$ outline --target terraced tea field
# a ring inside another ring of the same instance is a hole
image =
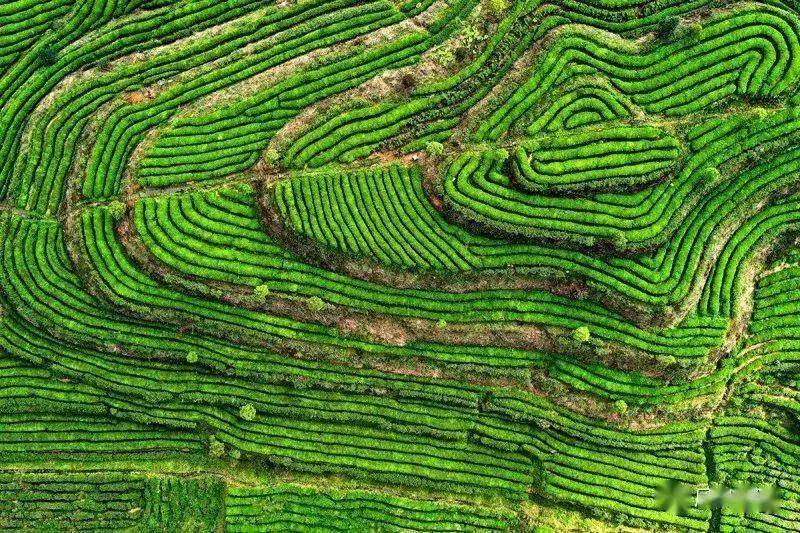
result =
[[[0,527],[10,530],[191,531],[631,531],[800,532],[800,1],[772,0],[6,0],[0,3]]]

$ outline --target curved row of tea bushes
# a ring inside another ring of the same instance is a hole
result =
[[[279,18],[271,30],[276,33],[276,42],[266,41],[250,54],[238,54],[236,59],[216,68],[198,72],[196,76],[168,88],[149,102],[140,105],[122,106],[111,112],[96,135],[82,190],[87,198],[106,199],[118,193],[125,167],[134,147],[142,141],[147,131],[163,123],[177,113],[180,106],[249,78],[298,56],[348,40],[402,20],[403,16],[390,3],[379,0],[368,6],[359,5],[344,9],[352,2],[321,4],[321,11],[333,10],[306,21]],[[258,155],[258,147],[245,139],[246,155],[244,160],[240,154],[228,155],[204,151],[203,155],[192,157],[189,162],[169,157],[157,164],[158,168],[169,167],[158,173],[193,172],[201,165],[213,170],[216,166],[215,159],[224,164],[234,158],[237,170],[247,168],[255,162],[252,154]],[[328,72],[312,68],[305,73],[321,78],[321,84],[327,87],[327,91],[315,91],[302,72],[294,75],[291,80],[295,83],[302,79],[305,83],[301,86],[300,107],[307,105],[323,94],[335,93],[344,88],[334,80],[326,80]],[[278,110],[278,114],[267,121],[272,128],[278,127],[295,113]],[[283,86],[282,98],[289,97]],[[148,181],[145,165],[143,180]],[[255,142],[263,146],[263,138]],[[274,118],[279,118],[280,122],[275,125]],[[175,181],[168,177],[167,183]]]
[[[572,22],[585,23],[615,31],[639,33],[671,15],[693,10],[708,2],[702,0],[697,2],[661,2],[610,15],[611,6],[595,9],[581,2],[568,2],[565,6],[541,5],[535,1],[516,2],[486,41],[478,56],[454,75],[443,80],[420,87],[412,95],[392,104],[380,103],[364,108],[344,111],[303,132],[287,146],[281,160],[284,165],[291,168],[317,167],[334,162],[350,162],[383,147],[392,148],[418,149],[428,140],[446,140],[466,113],[483,100],[514,66],[527,49],[547,36],[549,31],[558,29]]]
[[[412,499],[361,490],[349,490],[309,487],[287,483],[264,487],[237,487],[229,489],[226,496],[226,512],[227,530],[233,532],[260,530],[317,530],[364,531],[377,529],[383,531],[458,531],[469,530],[492,531],[507,531],[519,527],[519,518],[509,510],[467,506]]]
[[[696,35],[691,34],[645,51],[629,42],[583,27],[575,27],[560,34],[531,71],[531,77],[524,83],[480,125],[475,134],[476,140],[495,140],[529,109],[551,90],[557,79],[561,84],[570,72],[596,71],[608,76],[612,84],[648,113],[680,116],[695,113],[735,95],[757,98],[777,98],[795,89],[800,72],[799,25],[797,16],[789,11],[763,6],[746,6],[707,20]]]
[[[139,165],[138,178],[143,186],[165,186],[176,183],[213,179],[243,171],[254,164],[273,135],[304,109],[326,98],[362,84],[382,71],[396,69],[416,63],[424,52],[447,37],[460,19],[467,15],[475,4],[475,0],[462,0],[436,14],[426,31],[408,32],[396,40],[366,48],[333,54],[281,81],[232,104],[223,106],[208,113],[179,116],[160,130],[153,145],[146,150]]]
[[[576,80],[575,84],[567,84],[566,87],[545,100],[544,111],[535,117],[525,129],[527,135],[532,136],[546,133],[553,134],[589,125],[596,126],[601,124],[630,118],[634,113],[635,106],[609,84],[595,78]]]
[[[533,486],[537,492],[582,504],[616,510],[633,502],[632,516],[699,529],[705,513],[695,513],[693,519],[677,518],[658,510],[650,492],[663,480],[675,478],[702,484],[702,452],[697,444],[704,433],[703,426],[680,425],[642,434],[607,430],[582,417],[557,411],[540,398],[496,392],[482,409],[487,415],[479,416],[477,408],[442,410],[442,418],[415,416],[405,408],[396,409],[398,427],[409,426],[400,432],[384,424],[377,433],[353,424],[359,418],[349,418],[345,439],[335,431],[346,420],[336,416],[346,404],[335,401],[337,394],[311,390],[284,391],[294,396],[307,396],[307,400],[274,397],[272,392],[257,393],[263,385],[221,377],[209,382],[210,376],[171,366],[132,360],[128,357],[106,355],[79,362],[88,355],[84,351],[75,362],[83,379],[126,392],[125,399],[114,400],[114,394],[105,394],[103,401],[114,406],[115,416],[131,417],[188,429],[200,420],[228,445],[251,454],[268,454],[268,459],[284,465],[283,457],[293,468],[311,471],[341,471],[348,463],[360,469],[345,471],[355,476],[396,483],[438,487],[450,486],[461,491],[519,490],[487,478],[473,487],[470,481],[482,471],[476,463],[471,468],[471,478],[444,469],[434,476],[437,467],[459,468],[441,455],[435,469],[426,456],[416,458],[413,476],[406,476],[399,450],[391,444],[392,437],[403,440],[403,455],[418,449],[437,454],[454,448],[448,443],[455,435],[437,433],[433,440],[418,432],[408,431],[415,426],[423,428],[430,424],[452,423],[454,416],[469,424],[468,439],[476,445],[457,446],[480,463],[491,459],[478,451],[485,446],[493,448],[494,476],[505,477],[514,463],[509,461],[514,449],[527,450],[540,459],[547,473],[547,485]],[[251,390],[240,401],[253,401],[259,412],[251,423],[204,405],[223,403],[237,397],[236,386]],[[136,400],[142,386],[173,395],[170,401],[162,400],[156,405]],[[391,473],[368,466],[372,452],[388,454],[392,448]],[[72,366],[62,349],[56,347],[51,359],[60,369]],[[598,492],[591,481],[574,481],[603,474],[606,491]],[[369,396],[354,396],[350,409],[365,410]],[[318,439],[328,442],[322,453],[312,452],[308,442],[318,447]],[[375,424],[381,411],[373,411],[362,423]],[[303,422],[313,407],[319,414],[311,417],[321,423]],[[521,421],[543,428],[532,432],[519,425]],[[355,453],[360,459],[339,455],[339,450]],[[504,422],[496,416],[511,417],[519,422]],[[104,365],[93,371],[87,363]],[[419,406],[432,415],[432,406]],[[564,493],[564,486],[573,491],[572,497]],[[285,445],[276,449],[276,437]],[[308,403],[316,395],[321,401]],[[316,435],[310,442],[307,435]]]
[[[631,188],[638,189],[652,184],[668,173],[681,153],[677,140],[659,128],[622,125],[599,128],[593,128],[524,141],[516,149],[511,160],[512,174],[516,185],[524,191],[535,193],[572,193],[584,195],[594,192],[606,192]]]
[[[12,0],[0,6],[0,74],[4,71],[17,57],[36,42],[51,24],[69,12],[70,2],[66,0],[47,0],[43,1],[23,0]]]
[[[797,499],[800,494],[800,464],[798,458],[800,451],[798,439],[793,432],[769,421],[750,417],[732,416],[722,416],[710,430],[710,440],[715,470],[720,482],[725,487],[757,487],[765,490],[774,489],[774,507],[758,508],[752,505],[746,515],[734,504],[729,503],[721,507],[719,526],[720,532],[751,531],[776,532],[796,530],[800,525],[800,506]]]
[[[489,231],[532,239],[548,239],[562,246],[590,246],[605,243],[617,249],[639,250],[660,245],[667,241],[687,217],[701,211],[700,203],[715,195],[748,194],[752,197],[747,204],[727,204],[727,213],[754,205],[793,181],[798,125],[796,110],[775,112],[763,118],[747,121],[741,116],[702,124],[690,132],[692,154],[688,156],[682,169],[670,180],[637,193],[600,195],[590,198],[564,198],[524,193],[514,189],[503,169],[507,156],[503,150],[465,153],[457,157],[446,171],[441,188],[444,202],[457,215]],[[764,151],[778,151],[774,159],[756,160],[736,173],[733,180],[725,180],[721,173],[728,165],[745,162],[756,149]],[[759,187],[753,187],[751,176],[759,175]]]
[[[339,251],[373,259],[388,265],[419,269],[473,270],[500,268],[504,266],[552,268],[584,276],[591,283],[609,293],[651,305],[677,304],[698,285],[705,284],[700,310],[706,316],[732,316],[732,305],[746,277],[721,276],[717,273],[740,271],[767,239],[792,230],[792,205],[780,203],[743,221],[716,259],[709,282],[705,283],[702,268],[710,261],[715,246],[708,241],[721,233],[727,238],[732,225],[722,226],[722,221],[740,217],[739,212],[752,208],[756,199],[787,184],[796,163],[796,150],[791,150],[721,186],[714,195],[706,196],[695,213],[682,224],[668,244],[656,253],[633,258],[601,258],[593,255],[549,249],[543,246],[507,243],[471,235],[457,227],[446,224],[430,205],[414,173],[391,168],[343,175],[311,175],[280,182],[275,189],[276,205],[287,224],[298,233]],[[367,227],[385,228],[373,234]],[[750,243],[745,249],[739,243],[744,240]]]
[[[295,26],[294,33],[321,32],[320,24],[339,8],[346,7],[348,2],[322,6],[317,2],[307,2],[288,9],[267,8],[238,20],[236,25],[225,25],[222,31],[212,33],[180,46],[176,44],[144,60],[125,63],[107,73],[102,73],[75,84],[57,95],[55,100],[39,115],[34,117],[30,129],[30,146],[11,176],[10,193],[19,208],[39,213],[53,213],[58,210],[68,178],[74,167],[87,164],[76,157],[78,140],[90,125],[91,118],[99,112],[107,116],[109,105],[122,111],[148,107],[149,89],[135,90],[142,87],[175,81],[175,76],[198,76],[200,72],[208,70],[207,64],[225,60],[231,72],[237,68],[241,76],[251,76],[256,70],[254,64],[265,70],[270,63],[259,63],[265,54],[241,57],[239,50],[247,46],[274,44],[275,39],[287,37],[286,30]],[[144,101],[136,105],[124,105],[126,96],[137,96]],[[231,83],[236,80],[232,75],[223,84]],[[205,78],[213,78],[213,71],[205,73]],[[240,57],[233,62],[230,57]]]
[[[20,164],[15,156],[24,153],[26,147],[21,143],[23,130],[38,104],[71,72],[138,52],[142,52],[187,37],[193,33],[236,18],[265,5],[264,0],[234,0],[223,5],[215,0],[205,0],[194,2],[181,2],[177,5],[131,13],[138,6],[138,2],[108,2],[104,0],[79,2],[57,29],[39,41],[6,70],[0,80],[0,195],[4,197],[8,192],[9,181],[15,166]],[[43,64],[42,55],[46,49],[55,50],[53,65]]]
[[[458,293],[412,289],[396,289],[329,273],[283,257],[270,258],[246,245],[238,246],[236,227],[216,222],[223,217],[235,220],[224,207],[205,213],[194,211],[191,197],[173,200],[168,197],[160,200],[146,199],[138,202],[136,214],[137,229],[145,244],[159,260],[180,271],[195,276],[256,286],[265,283],[275,292],[306,298],[316,296],[327,302],[362,311],[457,322],[512,321],[573,329],[586,324],[599,339],[628,346],[647,353],[671,355],[676,357],[702,359],[709,350],[720,342],[722,331],[715,321],[686,322],[681,329],[655,333],[637,328],[597,305],[556,296],[543,291],[497,290]],[[189,217],[181,211],[193,209]],[[252,225],[245,220],[238,226]],[[497,352],[487,348],[487,353]]]
[[[0,472],[0,527],[7,530],[26,530],[34,524],[37,530],[64,531],[178,530],[195,527],[212,530],[220,524],[223,499],[222,483],[210,477],[201,478],[157,475],[148,476],[138,473],[92,468],[78,462],[78,466],[89,470],[84,472],[36,471]]]

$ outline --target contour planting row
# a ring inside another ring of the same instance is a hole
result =
[[[4,110],[0,117],[0,158],[0,194],[5,195],[8,191],[9,180],[22,148],[22,131],[37,105],[70,73],[97,63],[116,59],[135,52],[141,52],[187,37],[193,33],[236,18],[265,5],[264,0],[234,0],[223,5],[215,0],[204,0],[196,2],[181,2],[177,5],[130,13],[138,7],[139,2],[110,3],[104,0],[78,2],[57,30],[48,33],[6,70],[0,80],[0,109]],[[46,64],[42,58],[46,50],[56,51],[51,64]]]
[[[581,276],[608,295],[649,304],[682,303],[679,299],[703,287],[700,310],[703,316],[732,316],[737,297],[752,281],[744,272],[751,259],[775,237],[795,228],[792,200],[783,200],[743,220],[742,225],[731,234],[732,224],[724,221],[742,217],[741,210],[753,207],[752,197],[782,187],[791,176],[797,152],[793,149],[764,164],[720,184],[715,194],[703,198],[696,212],[690,214],[667,245],[655,253],[631,258],[607,258],[576,252],[560,251],[535,245],[513,244],[472,235],[443,221],[427,200],[416,172],[394,167],[343,174],[315,174],[282,181],[275,188],[275,203],[286,224],[297,233],[338,251],[405,268],[443,270],[500,269],[507,265],[567,272]],[[636,289],[648,289],[649,297],[635,298]],[[716,254],[708,284],[704,272]],[[667,295],[656,297],[658,289],[672,289]],[[717,253],[718,242],[725,238],[721,253]],[[367,231],[371,227],[383,228],[378,232]]]
[[[355,11],[361,12],[365,6],[354,8],[347,2],[330,3],[305,2],[287,9],[267,8],[241,18],[234,24],[223,25],[219,32],[210,33],[186,43],[179,42],[139,61],[126,61],[107,73],[99,73],[58,93],[53,103],[32,118],[29,135],[32,143],[22,154],[11,178],[10,191],[18,208],[40,213],[57,212],[70,174],[86,167],[90,162],[76,156],[78,141],[89,126],[95,129],[113,117],[138,110],[151,118],[145,111],[159,102],[149,102],[156,86],[161,100],[173,101],[180,96],[191,100],[199,97],[202,91],[189,91],[192,83],[202,85],[204,91],[213,90],[250,76],[303,51],[298,39],[307,41],[306,46],[322,46],[326,42],[319,36],[328,36],[341,30],[342,17],[351,17],[346,26],[352,31],[366,31],[377,20],[391,21],[392,9],[381,3],[370,4],[370,8],[355,18]],[[226,62],[222,78],[207,66]],[[261,48],[259,53],[243,54],[240,49],[248,46]],[[301,50],[286,54],[287,43],[295,43]],[[96,141],[94,135],[108,135],[93,132],[87,140]],[[170,83],[171,91],[165,91],[161,84]],[[159,121],[167,116],[161,112]]]
[[[40,36],[53,22],[68,13],[70,6],[69,0],[12,0],[0,6],[0,74],[4,71],[20,54],[33,45]]]
[[[702,359],[708,350],[720,342],[722,324],[714,321],[686,321],[682,329],[656,333],[637,328],[618,316],[595,304],[556,296],[544,291],[499,290],[464,292],[451,292],[393,288],[350,278],[293,260],[284,253],[266,256],[259,252],[269,249],[269,240],[254,233],[258,226],[251,207],[252,197],[246,195],[227,199],[222,194],[210,193],[205,199],[199,195],[139,200],[136,214],[137,229],[144,243],[159,260],[176,269],[196,277],[245,284],[255,287],[266,284],[269,290],[292,297],[318,297],[325,302],[348,307],[361,311],[456,322],[523,322],[541,326],[575,328],[586,324],[599,339],[628,346],[646,353]],[[251,246],[242,241],[237,228],[250,228],[241,232],[242,237],[257,238]],[[501,355],[499,350],[487,348],[485,353]]]
[[[719,532],[747,531],[760,531],[767,532],[792,531],[800,527],[800,505],[797,500],[800,495],[800,465],[798,461],[800,450],[796,435],[778,424],[770,424],[767,420],[734,416],[722,416],[710,431],[710,441],[717,481],[726,487],[758,487],[765,491],[774,490],[772,508],[768,502],[762,507],[751,506],[746,514],[734,504],[728,503],[720,509]]]
[[[118,107],[110,113],[97,133],[86,171],[82,192],[87,198],[104,199],[118,194],[122,177],[130,155],[147,131],[163,123],[177,113],[180,106],[249,78],[287,61],[318,49],[349,40],[387,25],[399,22],[403,17],[391,3],[379,1],[369,5],[348,6],[347,2],[320,4],[323,11],[334,11],[304,22],[290,18],[278,20],[273,31],[280,31],[273,40],[268,40],[248,54],[237,54],[235,59],[211,69],[205,69],[158,94],[153,100],[141,104]],[[195,155],[185,161],[169,156],[158,165],[157,173],[193,173],[198,168],[216,169],[219,165],[233,163],[236,169],[248,168],[255,162],[259,149],[265,142],[262,134],[255,139],[236,138],[233,145],[244,149],[246,153],[226,153],[225,147],[218,153],[203,150],[203,155]],[[291,76],[290,82],[301,85],[301,108],[323,95],[336,93],[344,88],[328,77],[329,71],[310,70],[326,89],[317,92],[302,71]],[[275,130],[298,111],[282,104],[267,120],[268,130]],[[280,93],[283,98],[288,96],[285,85]],[[148,181],[145,166],[143,180]],[[348,77],[337,80],[347,82]]]
[[[707,20],[695,35],[690,33],[676,40],[645,48],[610,34],[579,26],[571,27],[559,34],[530,71],[530,77],[480,125],[475,135],[476,140],[495,140],[557,84],[563,83],[565,77],[590,70],[605,74],[616,88],[648,113],[684,116],[721,102],[734,95],[758,98],[776,98],[785,95],[795,88],[800,70],[799,44],[800,26],[797,15],[786,10],[759,5],[736,8]]]
[[[605,192],[630,188],[637,189],[654,183],[662,178],[674,164],[680,153],[678,141],[664,131],[657,128],[621,125],[599,128],[594,128],[525,141],[520,144],[513,155],[512,168],[515,185],[526,191],[536,193],[562,193],[571,192],[582,195],[593,192]]]
[[[455,158],[447,169],[439,188],[445,204],[459,218],[492,233],[508,234],[531,239],[548,239],[562,246],[592,246],[602,243],[620,250],[639,250],[665,244],[693,216],[723,216],[704,212],[701,205],[711,197],[736,195],[749,197],[746,204],[728,204],[724,213],[730,220],[737,211],[744,210],[796,181],[793,177],[798,128],[797,110],[791,109],[747,119],[741,115],[707,121],[692,129],[687,135],[691,151],[679,172],[670,180],[636,193],[602,194],[588,198],[568,198],[524,193],[514,188],[506,168],[507,154],[502,150],[466,152]],[[754,155],[755,151],[777,154],[773,161]],[[751,176],[756,172],[761,173],[759,187],[751,187]]]
[[[406,378],[392,378],[373,373],[368,378],[359,371],[344,371],[345,367],[335,366],[333,371],[323,363],[289,359],[264,351],[231,345],[219,340],[169,331],[165,328],[122,320],[118,317],[87,312],[100,306],[96,303],[90,308],[75,305],[77,294],[59,293],[45,305],[20,310],[28,320],[43,327],[60,338],[104,349],[108,347],[179,361],[194,359],[218,371],[231,372],[246,376],[255,373],[266,376],[271,383],[319,383],[320,387],[347,390],[391,389],[399,396],[420,397],[461,406],[463,399],[429,381],[409,389]],[[697,382],[666,387],[651,381],[631,380],[623,373],[597,367],[588,369],[562,359],[551,371],[558,378],[579,388],[611,399],[624,398],[632,403],[652,404],[661,401],[675,402],[713,393],[723,380],[721,375]],[[50,350],[32,341],[35,330],[29,326],[19,329],[25,323],[6,319],[7,342],[23,351],[15,353],[36,363],[40,363],[45,350],[66,358],[65,348]],[[71,280],[69,276],[50,271],[47,279]],[[475,363],[488,364],[485,360],[475,359]],[[72,372],[77,377],[81,376],[80,370]],[[65,300],[71,306],[63,308]]]
[[[210,531],[218,526],[222,517],[222,484],[215,479],[207,477],[150,476],[122,471],[96,469],[77,473],[55,471],[33,472],[0,472],[0,527],[9,530],[25,530],[35,523],[37,528],[56,531],[110,530],[180,530],[184,527],[198,527]]]
[[[488,36],[478,56],[454,75],[416,89],[411,98],[403,98],[391,104],[382,103],[342,112],[302,133],[287,144],[281,160],[284,165],[295,168],[318,167],[331,162],[350,162],[383,147],[419,149],[428,141],[447,139],[461,122],[465,113],[482,101],[493,87],[498,84],[532,45],[541,40],[552,30],[563,27],[573,21],[616,30],[640,32],[670,15],[698,8],[707,2],[665,2],[624,12],[619,16],[609,16],[603,9],[594,10],[582,2],[570,2],[565,6],[550,5],[542,6],[536,1],[514,3],[492,34]]]
[[[416,500],[361,490],[329,489],[288,484],[263,487],[231,487],[226,494],[226,529],[234,533],[257,530],[316,530],[363,531],[377,529],[383,531],[461,531],[465,530],[496,531],[507,531],[519,526],[519,518],[508,509],[476,506],[470,507],[433,501]]]
[[[140,416],[145,416],[152,420],[155,416],[157,421],[161,417],[166,417],[161,421],[166,420],[173,420],[177,413],[166,407],[162,409],[155,409],[152,407],[147,408],[141,408],[144,414]],[[221,438],[228,438],[228,442],[232,442],[236,445],[246,450],[256,453],[261,448],[252,449],[252,445],[248,447],[246,443],[242,443],[240,440],[234,439],[229,435]],[[509,411],[501,410],[501,412],[518,413],[513,416],[519,416],[520,410],[519,399],[514,397],[513,401],[517,403],[513,407],[509,406]],[[154,387],[163,387],[163,383],[169,378],[162,376],[161,378],[154,380]],[[579,436],[586,433],[582,430],[578,430],[574,435],[578,436],[578,438],[586,438]],[[141,364],[136,366],[138,368],[134,371],[136,375],[141,375]],[[611,453],[607,449],[603,449],[602,453],[605,454]],[[59,358],[63,359],[63,348],[61,348],[59,353],[62,354]],[[107,377],[108,375],[109,369],[106,369],[103,375]],[[670,437],[669,442],[675,443],[674,437]],[[313,432],[319,432],[321,428],[317,427]],[[599,441],[602,449],[602,444],[603,440],[602,439]],[[123,406],[115,407],[121,410]],[[513,432],[509,435],[517,434],[517,432]],[[41,349],[36,351],[41,354]],[[169,373],[174,376],[174,371]],[[85,376],[85,370],[81,373]],[[630,483],[630,481],[626,481],[626,483]],[[592,490],[588,492],[591,494]],[[532,421],[537,419],[533,418]],[[229,419],[231,417],[226,417]],[[524,405],[524,403],[520,405]],[[209,420],[213,420],[213,418]],[[225,426],[221,426],[224,428]],[[523,439],[523,443],[525,442]],[[626,447],[627,450],[627,444]]]
[[[197,181],[220,177],[245,170],[255,163],[273,135],[304,109],[326,98],[358,86],[382,71],[395,69],[415,63],[423,52],[446,38],[458,20],[474,7],[474,0],[464,0],[440,12],[425,31],[407,32],[396,40],[348,52],[337,53],[293,74],[287,79],[267,87],[246,98],[207,113],[179,116],[159,131],[154,143],[145,150],[138,171],[139,184],[146,186],[162,186],[189,181]],[[99,186],[83,188],[87,194],[100,195]],[[103,190],[104,195],[113,194],[112,183]]]
[[[97,398],[113,407],[114,416],[140,418],[149,422],[188,428],[201,421],[219,440],[245,453],[267,456],[270,461],[314,472],[344,472],[381,481],[483,492],[491,489],[506,493],[525,489],[510,482],[515,478],[547,496],[615,510],[634,505],[631,516],[686,525],[700,530],[704,512],[693,513],[693,518],[674,517],[657,509],[652,493],[665,479],[680,479],[695,485],[703,482],[702,452],[698,444],[704,433],[703,426],[685,424],[639,434],[608,430],[565,412],[559,412],[540,399],[498,392],[480,410],[463,408],[444,411],[438,422],[430,405],[424,407],[425,416],[412,414],[407,403],[394,411],[401,418],[377,431],[367,429],[390,411],[374,409],[382,403],[388,407],[393,401],[367,396],[355,397],[348,403],[336,402],[337,394],[308,390],[286,391],[290,396],[276,396],[250,381],[217,378],[169,365],[131,361],[128,357],[98,355],[79,364],[81,378],[106,384],[125,380],[126,399],[115,400],[113,388]],[[233,415],[211,405],[234,399],[248,389],[239,401],[251,401],[257,408],[254,416]],[[451,424],[461,419],[468,424],[467,440],[453,448],[455,434],[446,431],[424,436],[441,423]],[[151,404],[135,399],[142,386],[172,395],[172,400]],[[526,464],[535,477],[525,482],[512,472]],[[65,355],[52,357],[54,364],[63,369],[73,364]],[[539,487],[534,464],[541,464],[547,482]],[[418,452],[412,470],[406,471],[404,459]],[[364,411],[366,426],[355,425],[358,411]],[[599,475],[602,479],[603,491],[593,487]],[[538,459],[533,464],[521,459],[529,454]],[[344,406],[350,405],[349,424],[340,416],[349,412]],[[471,473],[467,476],[458,465],[468,465]],[[102,370],[90,370],[92,366],[105,361]],[[377,460],[379,456],[391,457],[391,464]],[[322,454],[317,452],[319,442],[327,443]],[[497,416],[514,418],[520,422],[505,422]],[[391,439],[397,439],[403,443],[398,448]],[[480,465],[490,465],[491,475]],[[43,390],[39,396],[47,399],[48,392]],[[419,434],[413,427],[426,428]],[[494,449],[489,456],[482,449]],[[308,418],[312,408],[317,414]]]
[[[559,87],[544,97],[538,113],[530,114],[536,118],[525,129],[525,133],[530,136],[545,134],[557,134],[575,128],[628,119],[639,109],[607,81],[598,76],[588,78],[578,78]]]

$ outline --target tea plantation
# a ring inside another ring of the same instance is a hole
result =
[[[800,1],[780,0],[5,0],[0,3],[0,529],[12,531],[285,531],[800,532]]]

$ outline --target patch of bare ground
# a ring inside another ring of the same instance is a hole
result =
[[[135,105],[151,101],[154,98],[155,94],[152,88],[145,88],[147,89],[126,92],[122,94],[122,98],[126,103]]]

